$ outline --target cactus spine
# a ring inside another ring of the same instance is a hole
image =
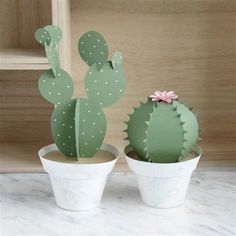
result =
[[[177,100],[173,100],[170,102],[161,101],[157,102],[149,99],[146,103],[142,103],[138,108],[134,108],[134,112],[130,115],[130,119],[127,123],[127,128],[125,131],[128,135],[127,139],[132,147],[143,160],[151,162],[162,163],[171,163],[180,161],[188,155],[192,150],[198,138],[198,122],[193,112],[188,108]]]
[[[88,98],[72,98],[74,89],[73,82],[68,73],[60,68],[59,58],[56,47],[62,37],[62,32],[58,27],[50,25],[36,31],[34,36],[38,42],[44,45],[47,57],[52,68],[46,71],[40,76],[38,84],[41,95],[48,101],[56,105],[51,117],[51,129],[54,141],[61,152],[68,157],[92,157],[100,148],[104,139],[106,131],[106,119],[102,107],[110,105],[117,101],[123,93],[125,86],[125,78],[123,70],[121,68],[122,57],[119,52],[118,58],[114,65],[109,61],[107,61],[108,53],[108,47],[106,41],[99,33],[92,31],[86,33],[79,39],[79,51],[82,58],[90,67],[86,75],[85,85]]]

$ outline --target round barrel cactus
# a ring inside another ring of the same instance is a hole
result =
[[[142,159],[149,162],[162,163],[172,163],[180,161],[188,155],[192,150],[198,138],[198,123],[194,113],[186,106],[177,100],[178,96],[172,91],[169,92],[165,91],[163,92],[157,91],[149,97],[146,103],[142,103],[138,108],[134,108],[134,112],[130,114],[130,118],[127,124],[127,128],[125,131],[128,135],[126,139],[128,140],[131,146]]]

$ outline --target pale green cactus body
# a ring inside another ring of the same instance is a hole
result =
[[[49,45],[51,41],[51,37],[49,32],[46,29],[42,28],[38,28],[40,29],[36,30],[35,34],[35,38],[37,41],[38,42],[43,45],[46,46],[44,45]]]
[[[58,71],[60,68],[60,64],[59,57],[57,49],[52,46],[45,45],[45,49],[46,55],[48,59],[48,61],[52,69],[54,76],[55,77],[59,76],[58,75]]]
[[[130,144],[140,157],[147,161],[161,163],[170,163],[179,161],[186,157],[191,151],[198,138],[198,123],[194,113],[178,101],[172,101],[171,103],[161,102],[157,103],[149,100],[136,109],[135,107],[134,113],[130,115],[130,119],[127,123],[128,126],[126,130],[128,136],[127,138]]]
[[[60,41],[62,37],[62,32],[57,26],[49,25],[43,28],[39,28],[35,33],[35,37],[37,41],[45,46],[45,50],[49,63],[52,68],[52,70],[55,78],[56,76],[57,78],[58,71],[60,68],[60,64],[58,52],[56,48],[55,49],[56,46]]]
[[[44,72],[40,77],[38,81],[38,87],[41,94],[46,100],[56,105],[59,105],[69,101],[71,98],[73,94],[74,89],[74,85],[72,80],[69,74],[65,71],[61,69],[58,69],[57,74],[57,78],[55,78],[52,69],[49,69]]]
[[[51,129],[54,141],[61,152],[68,157],[92,157],[100,148],[104,139],[106,131],[106,119],[102,107],[110,105],[117,101],[124,92],[125,84],[125,77],[121,67],[122,58],[120,52],[117,56],[116,66],[111,67],[111,62],[107,62],[108,52],[108,48],[105,39],[99,33],[92,31],[85,33],[81,38],[79,42],[79,49],[81,57],[85,60],[87,64],[91,66],[88,71],[86,77],[86,91],[89,98],[71,98],[74,90],[73,82],[69,74],[60,68],[59,58],[56,46],[61,38],[62,34],[59,28],[55,26],[47,26],[42,29],[37,30],[35,34],[36,40],[44,45],[47,57],[52,68],[46,71],[40,76],[38,84],[39,90],[42,96],[48,101],[56,105],[51,117]],[[50,40],[44,40],[43,34],[47,35]]]
[[[60,150],[64,155],[72,157],[92,157],[95,152],[99,150],[103,142],[106,131],[106,121],[104,113],[100,106],[96,106],[96,104],[92,103],[86,98],[80,98],[78,99],[72,99],[68,102],[61,105],[56,106],[53,112],[51,119],[51,127],[54,141],[60,149]]]
[[[76,157],[77,155],[76,143],[75,126],[75,111],[77,99],[72,99],[65,103],[64,103],[55,107],[51,117],[51,128],[53,139],[57,146],[64,155],[70,157]]]
[[[98,70],[100,70],[106,62],[108,57],[108,46],[105,40],[102,35],[97,32],[93,31],[90,31],[86,33],[80,38],[78,45],[79,52],[82,59],[90,66],[91,66],[95,63],[97,67]]]
[[[106,130],[106,120],[105,115],[103,111],[100,106],[97,106],[97,104],[90,101],[90,99],[84,98],[79,98],[76,107],[76,124],[75,122],[77,145],[77,155],[83,157],[92,157],[100,148],[103,142],[105,136]]]
[[[93,64],[89,69],[86,75],[85,84],[85,86],[86,92],[89,98],[99,105],[103,107],[109,106],[110,105],[114,103],[123,95],[125,88],[125,75],[121,67],[119,67],[115,69],[113,69],[110,62],[107,62],[102,68],[99,72],[98,69],[97,71],[96,64]]]
[[[62,32],[60,28],[56,26],[50,25],[46,26],[43,28],[45,29],[49,32],[51,40],[50,43],[50,45],[54,47],[58,44],[59,44],[59,43],[62,38]]]
[[[114,69],[120,68],[120,67],[122,63],[122,56],[121,52],[114,52],[112,56],[112,65]]]

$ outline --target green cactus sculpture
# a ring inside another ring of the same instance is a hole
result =
[[[38,84],[41,95],[48,101],[56,105],[51,117],[51,129],[53,138],[59,150],[67,157],[92,157],[100,148],[104,139],[106,131],[106,119],[102,107],[110,105],[114,103],[120,98],[124,91],[125,87],[125,76],[121,66],[122,58],[121,53],[114,53],[115,56],[113,62],[107,61],[108,53],[108,47],[106,41],[99,33],[92,31],[86,33],[80,38],[78,47],[81,57],[90,67],[86,75],[85,85],[88,98],[72,98],[74,90],[73,82],[70,76],[67,72],[60,68],[59,58],[56,46],[62,37],[62,32],[58,27],[50,25],[39,29],[35,32],[35,37],[38,42],[44,45],[48,61],[52,68],[46,71],[40,76]]]
[[[152,95],[150,96],[146,103],[142,103],[138,108],[134,108],[133,114],[129,114],[130,118],[127,124],[127,128],[125,131],[129,137],[125,139],[129,141],[130,145],[142,159],[149,162],[162,163],[172,163],[181,161],[183,159],[192,151],[193,147],[198,139],[198,123],[193,111],[177,100],[178,96],[172,91],[169,92],[165,91],[163,92],[157,91]]]
[[[79,52],[82,59],[90,66],[91,66],[95,63],[97,67],[98,70],[102,70],[101,69],[106,62],[108,57],[108,47],[106,42],[102,35],[94,31],[90,31],[86,33],[80,38],[78,45]]]

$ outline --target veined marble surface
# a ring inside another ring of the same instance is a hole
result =
[[[230,236],[236,235],[236,171],[205,171],[196,170],[193,175],[184,206],[171,209],[156,209],[145,206],[142,202],[139,194],[135,177],[132,173],[128,173],[116,172],[110,175],[105,190],[102,202],[99,208],[93,210],[82,212],[72,212],[63,210],[57,207],[55,203],[49,179],[46,174],[0,174],[0,236],[15,235],[31,235],[60,236],[64,235],[91,236],[111,236],[131,236],[135,235],[139,236],[160,235],[197,236]]]

